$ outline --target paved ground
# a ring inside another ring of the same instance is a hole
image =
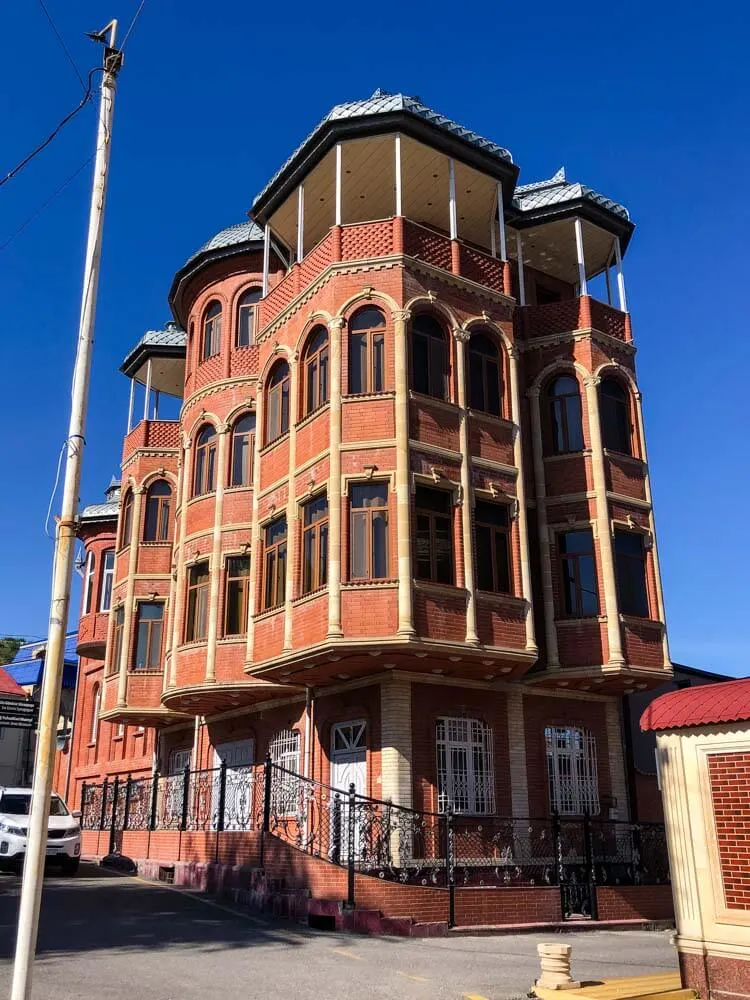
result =
[[[249,917],[183,892],[104,872],[93,866],[83,866],[77,879],[50,875],[45,886],[40,934],[40,953],[34,977],[34,1000],[196,1000],[264,998],[270,995],[306,1000],[359,1000],[364,997],[397,1000],[492,1000],[525,996],[537,970],[535,935],[415,940],[374,938],[328,933]],[[574,949],[574,974],[584,980],[675,969],[676,957],[666,932],[591,932],[564,935]],[[0,993],[7,995],[10,980],[20,879],[0,875]]]

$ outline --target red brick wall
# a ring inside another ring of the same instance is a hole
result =
[[[717,839],[726,903],[728,909],[750,910],[750,752],[729,752],[708,754],[708,768],[716,828]]]

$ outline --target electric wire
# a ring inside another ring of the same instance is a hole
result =
[[[125,45],[129,37],[132,32],[145,4],[146,0],[141,0],[140,4],[125,34],[123,41],[120,46],[120,50],[124,52]]]
[[[5,177],[0,178],[0,187],[7,183],[52,142],[66,124],[76,116],[91,99],[92,93],[92,83],[94,74],[102,70],[101,66],[89,71],[88,82],[85,93],[81,101],[72,111],[68,113],[48,136],[13,168]]]
[[[91,162],[94,157],[93,153],[26,219],[3,243],[0,243],[0,252],[4,251],[7,247],[11,245],[20,234],[43,213],[46,209],[72,182]]]
[[[86,85],[80,72],[69,50],[68,49],[62,36],[58,30],[44,0],[38,0],[44,14],[64,53],[79,81],[84,94],[86,90]]]
[[[54,485],[50,497],[45,520],[44,527],[45,533],[50,540],[54,540],[49,531],[49,524],[52,508],[59,485],[62,460],[69,443],[69,438],[66,438],[61,447],[58,459]]]

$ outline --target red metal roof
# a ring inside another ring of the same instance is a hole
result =
[[[5,695],[14,695],[23,697],[27,697],[26,691],[16,682],[14,678],[9,675],[5,669],[0,668],[0,694]]]
[[[721,683],[702,685],[670,692],[660,696],[649,705],[641,717],[640,726],[642,731],[682,728],[729,722],[750,721],[750,678]]]

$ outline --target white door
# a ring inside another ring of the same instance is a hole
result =
[[[254,761],[254,740],[252,738],[224,743],[214,746],[214,767],[219,768],[223,761],[227,766],[224,812],[224,831],[252,829],[254,814],[257,810],[255,801],[262,792],[261,784],[255,789],[256,769],[252,768]],[[258,771],[257,780],[262,783],[262,771]]]
[[[360,720],[333,725],[331,740],[331,784],[333,788],[340,791],[338,802],[332,801],[333,813],[331,819],[332,842],[331,849],[333,859],[343,862],[348,858],[348,836],[349,812],[347,794],[352,783],[356,794],[364,796],[367,792],[366,749],[366,723]],[[357,820],[361,811],[357,809],[354,818],[354,855],[356,859],[361,853],[360,824]]]

